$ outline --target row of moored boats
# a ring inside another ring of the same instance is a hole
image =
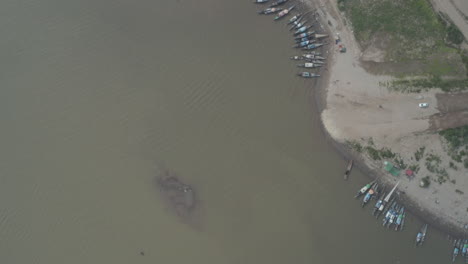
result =
[[[378,218],[383,215],[382,225],[388,228],[392,228],[396,231],[403,230],[405,221],[406,214],[405,207],[396,202],[396,197],[393,195],[399,183],[398,181],[388,194],[384,191],[379,191],[379,185],[375,179],[361,188],[354,197],[357,198],[363,196],[361,205],[363,207],[373,199],[377,200],[372,211],[372,215]],[[460,254],[464,259],[466,264],[468,261],[468,237],[463,239],[455,239],[453,245],[452,261],[454,262]],[[428,224],[424,224],[420,229],[415,238],[415,242],[416,246],[422,245],[425,242]]]
[[[325,64],[325,59],[320,52],[314,50],[327,44],[320,41],[329,35],[316,33],[316,31],[312,30],[314,23],[309,22],[306,18],[311,12],[306,12],[304,13],[299,13],[290,18],[286,24],[290,26],[289,30],[293,32],[294,40],[295,44],[291,47],[304,50],[305,52],[300,55],[292,56],[290,59],[297,61],[304,61],[296,66],[298,67],[309,69],[317,69],[321,67]],[[271,14],[276,14],[273,20],[279,20],[287,16],[297,6],[293,4],[288,7],[282,7],[291,0],[278,0],[271,3],[269,7],[258,12],[260,14],[268,15]],[[298,76],[305,78],[310,78],[321,77],[318,73],[308,71],[298,72]],[[254,0],[254,3],[263,4],[269,2],[269,0]]]

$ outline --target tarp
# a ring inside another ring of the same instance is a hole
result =
[[[386,161],[384,162],[385,166],[384,169],[390,173],[394,176],[399,176],[400,172],[401,171],[392,164],[392,163]]]

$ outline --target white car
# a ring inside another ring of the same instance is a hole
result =
[[[419,107],[422,108],[426,108],[430,105],[427,103],[419,103]]]

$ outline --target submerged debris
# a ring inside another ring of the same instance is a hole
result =
[[[165,175],[157,178],[156,180],[158,188],[167,204],[176,214],[184,220],[187,220],[191,215],[196,205],[195,192],[191,186],[183,182],[177,177],[168,173]]]

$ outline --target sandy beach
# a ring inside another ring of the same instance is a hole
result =
[[[445,95],[435,88],[419,94],[390,92],[385,84],[393,77],[381,75],[373,75],[364,69],[363,64],[370,62],[380,62],[383,54],[375,49],[361,50],[355,39],[352,30],[346,24],[344,16],[340,14],[335,1],[317,0],[310,0],[310,5],[317,10],[323,20],[322,24],[327,27],[331,36],[330,41],[334,42],[334,37],[338,36],[347,49],[347,53],[341,53],[335,43],[331,43],[329,50],[329,64],[321,86],[323,90],[317,93],[323,126],[325,133],[338,151],[347,158],[352,158],[358,161],[357,166],[373,178],[377,177],[389,187],[400,181],[400,198],[411,211],[430,224],[451,234],[462,234],[464,225],[468,222],[468,181],[466,169],[462,165],[455,169],[447,169],[449,181],[442,183],[433,182],[426,188],[420,188],[419,183],[421,178],[432,174],[426,168],[424,159],[415,160],[414,153],[423,147],[426,155],[438,155],[441,166],[448,166],[450,159],[446,151],[446,146],[436,131],[455,125],[445,127],[434,120],[442,114],[455,116],[466,110],[464,105],[453,112],[445,113],[443,109],[449,108],[446,101],[439,99]],[[399,154],[404,163],[420,167],[414,177],[408,177],[402,173],[396,177],[383,170],[385,159],[375,160],[365,154],[352,150],[346,142],[359,142],[362,146],[370,145],[376,149],[387,148]],[[419,108],[418,103],[429,103],[429,108]]]

